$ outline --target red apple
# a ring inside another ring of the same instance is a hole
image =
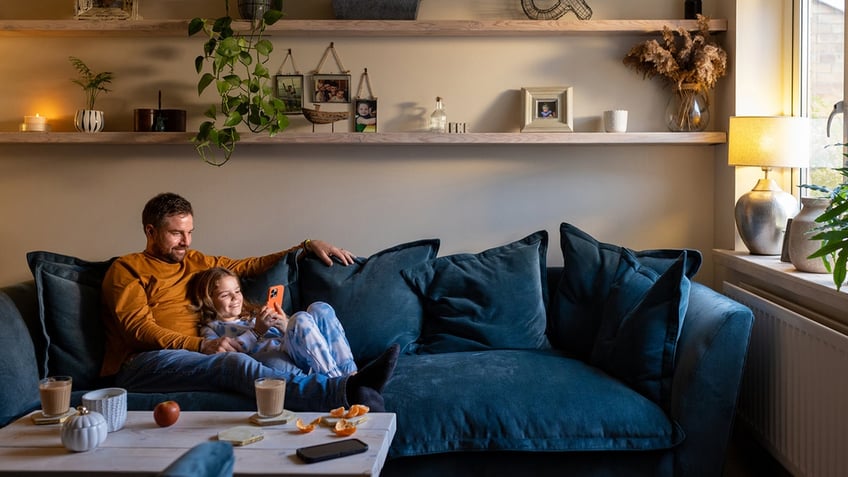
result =
[[[156,405],[153,412],[153,416],[156,423],[161,427],[167,427],[172,425],[177,422],[180,414],[180,408],[177,402],[173,401],[165,401]]]

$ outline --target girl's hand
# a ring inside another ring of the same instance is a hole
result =
[[[280,328],[281,324],[284,331],[287,319],[284,311],[280,307],[275,304],[275,310],[273,310],[267,306],[262,308],[255,320],[254,329],[260,336],[264,335],[271,327],[275,327]]]

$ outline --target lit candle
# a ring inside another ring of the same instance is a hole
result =
[[[41,117],[38,113],[34,116],[24,116],[24,123],[22,129],[24,131],[36,131],[43,132],[47,130],[47,122],[45,117]]]

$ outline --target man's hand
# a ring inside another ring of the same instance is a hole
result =
[[[227,337],[222,337],[211,340],[204,340],[202,343],[200,352],[209,355],[224,352],[238,352],[242,351],[241,344],[235,339]]]
[[[341,249],[321,240],[309,240],[306,246],[307,252],[313,253],[328,266],[332,266],[333,262],[332,257],[335,257],[345,266],[353,264],[355,256],[349,251]]]

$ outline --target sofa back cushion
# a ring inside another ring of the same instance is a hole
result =
[[[262,304],[266,302],[269,287],[277,285],[285,285],[282,307],[287,314],[291,314],[300,308],[297,278],[298,271],[297,269],[298,253],[288,253],[274,265],[264,272],[256,275],[239,277],[245,299],[253,303]]]
[[[545,335],[546,323],[546,260],[548,236],[546,231],[539,231],[515,242],[474,254],[457,254],[438,258],[404,270],[402,275],[424,300],[425,318],[418,350],[422,353],[437,353],[494,349],[542,349],[550,347]]]
[[[357,258],[354,264],[347,266],[335,264],[330,268],[310,253],[298,264],[298,286],[300,290],[300,302],[303,308],[316,301],[322,301],[331,305],[342,323],[355,358],[360,363],[368,362],[378,356],[393,343],[399,344],[404,352],[410,352],[419,334],[423,317],[423,307],[420,299],[401,277],[401,270],[419,264],[436,257],[440,244],[439,239],[426,239],[394,246],[365,258]]]
[[[39,407],[38,385],[39,373],[34,347],[28,330],[14,302],[4,293],[0,292],[0,346],[3,351],[3,358],[0,362],[0,407],[0,427],[4,426],[21,415]]]
[[[35,280],[42,329],[47,343],[46,375],[73,375],[75,389],[92,389],[104,384],[99,374],[105,349],[105,332],[101,317],[101,286],[104,275],[113,260],[91,262],[74,257],[43,251],[27,253],[27,260]]]
[[[600,242],[576,227],[564,222],[561,226],[561,242],[564,264],[558,287],[553,294],[548,334],[555,345],[623,380],[656,402],[666,406],[677,341],[688,304],[690,280],[700,268],[702,254],[695,250],[661,250],[635,251],[619,246]]]

